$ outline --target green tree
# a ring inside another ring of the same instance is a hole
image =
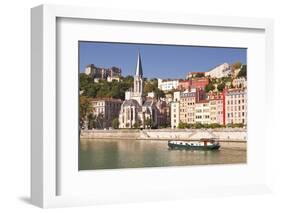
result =
[[[91,101],[91,99],[85,96],[80,96],[79,99],[79,113],[80,123],[80,127],[81,129],[84,124],[86,120],[88,115],[91,114],[92,114],[93,109]]]
[[[178,127],[179,129],[183,129],[186,128],[186,123],[180,122],[179,121]]]
[[[215,87],[212,83],[209,83],[209,84],[205,86],[205,91],[208,92],[212,91],[216,88]]]
[[[222,126],[220,124],[216,123],[213,123],[209,125],[209,128],[221,128]]]
[[[204,125],[198,122],[194,124],[193,127],[197,129],[203,128],[204,126]]]
[[[87,116],[88,122],[88,129],[91,129],[96,128],[96,116],[91,113]]]
[[[237,76],[239,79],[239,77],[243,77],[247,79],[247,66],[245,65],[243,65]]]
[[[223,91],[225,87],[225,83],[223,82],[221,83],[217,86],[218,91],[222,92]]]
[[[117,129],[119,128],[119,122],[118,118],[114,118],[112,121],[112,128]]]
[[[206,75],[203,73],[198,73],[196,74],[195,75],[196,78],[204,77]]]
[[[140,128],[141,124],[141,121],[137,120],[134,124],[133,127],[136,128]]]
[[[146,128],[151,128],[152,126],[152,119],[150,118],[146,118],[148,119],[145,119],[144,123]]]

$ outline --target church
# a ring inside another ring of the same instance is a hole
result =
[[[133,88],[128,91],[126,91],[125,95],[125,99],[122,104],[119,116],[119,128],[148,128],[157,127],[157,122],[158,110],[156,106],[156,102],[154,98],[145,97],[143,92],[144,88],[143,72],[141,58],[140,53],[138,53],[136,69],[135,71]]]

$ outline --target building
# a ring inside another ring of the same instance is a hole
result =
[[[85,71],[84,71],[86,75],[90,76],[96,80],[94,81],[102,80],[106,80],[112,82],[110,81],[115,80],[119,81],[121,76],[121,72],[122,72],[120,68],[115,67],[107,68],[103,68],[97,67],[93,64],[90,64],[86,66]]]
[[[224,123],[225,125],[234,124],[242,124],[246,125],[247,123],[247,90],[245,89],[235,88],[237,89],[225,89],[224,92],[224,98],[225,110]]]
[[[173,94],[167,93],[165,95],[165,100],[168,104],[172,102],[173,100]]]
[[[177,128],[180,122],[179,105],[181,103],[174,101],[172,102],[171,103],[171,128]]]
[[[120,99],[102,98],[97,98],[92,100],[93,112],[94,117],[95,115],[96,124],[96,128],[107,128],[112,126],[112,123],[113,119],[118,118],[121,107],[122,102]]]
[[[166,79],[168,80],[158,79],[158,88],[164,91],[165,92],[170,91],[174,89],[177,89],[179,84],[179,80],[175,79],[175,80]]]
[[[173,96],[173,100],[170,104],[171,109],[170,112],[171,124],[171,128],[177,128],[180,122],[180,91],[176,91],[178,92],[174,92]]]
[[[149,128],[158,126],[158,117],[159,113],[157,108],[155,99],[151,98],[145,98],[143,94],[144,81],[143,80],[143,72],[140,53],[138,55],[136,69],[134,77],[134,85],[130,90],[125,92],[125,99],[122,104],[119,116],[119,128]]]
[[[161,127],[166,127],[170,125],[170,108],[169,110],[170,106],[169,106],[166,101],[160,99],[156,102],[156,106],[158,110],[157,123],[158,126]]]
[[[178,87],[176,88],[182,91],[189,89],[191,85],[189,80],[179,80]]]
[[[107,78],[107,82],[118,81],[119,83],[120,79],[120,76],[112,76],[114,77],[108,76]]]
[[[206,78],[208,76],[212,78],[219,78],[226,77],[230,75],[231,75],[232,71],[231,66],[227,63],[223,63],[225,64],[222,64],[206,72],[205,74]]]
[[[232,84],[234,87],[239,88],[246,88],[247,86],[247,82],[246,78],[242,77],[241,78],[237,78],[233,79]]]
[[[205,88],[209,83],[209,79],[205,77],[201,77],[199,78],[194,78],[190,80],[190,86],[193,87],[198,88],[205,89]]]
[[[196,103],[195,104],[195,123],[208,124],[210,124],[210,110],[209,101],[207,100],[202,100]]]
[[[209,79],[205,77],[193,77],[195,78],[191,78],[188,80],[179,80],[178,87],[176,88],[182,91],[190,89],[191,87],[205,89],[205,88],[209,83]]]
[[[188,72],[186,76],[186,79],[190,79],[194,78],[203,77],[205,76],[205,72]]]
[[[195,106],[197,93],[195,88],[192,88],[194,89],[183,91],[180,95],[180,107],[179,111],[180,115],[180,122],[184,123],[193,124],[195,121]]]
[[[210,122],[211,124],[214,123],[222,125],[224,125],[223,119],[224,115],[225,111],[224,113],[223,98],[223,93],[217,93],[209,92],[207,96],[209,101],[210,115]]]

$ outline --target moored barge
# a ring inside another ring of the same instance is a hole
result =
[[[172,140],[168,141],[168,147],[173,150],[217,150],[220,148],[220,144],[219,143],[216,139],[212,138],[203,138],[198,141],[186,141]]]

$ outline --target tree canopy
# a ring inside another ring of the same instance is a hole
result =
[[[104,80],[100,80],[99,82],[95,82],[93,78],[81,72],[80,77],[80,83],[79,88],[83,95],[85,96],[94,98],[99,97],[113,98],[125,100],[125,93],[128,89],[132,87],[133,83],[133,76],[121,77],[120,82],[113,80],[112,82],[108,82]]]
[[[234,70],[237,69],[241,68],[242,65],[240,61],[235,62],[233,65],[232,63],[232,67]]]
[[[243,65],[237,76],[239,79],[239,77],[243,77],[247,79],[247,65]]]
[[[206,85],[205,90],[207,92],[213,91],[215,88],[215,87],[212,83],[208,83],[210,84]]]

